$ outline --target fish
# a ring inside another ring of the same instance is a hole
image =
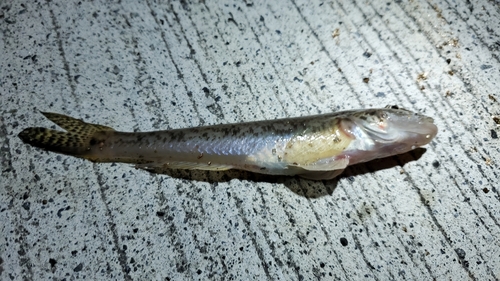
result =
[[[56,113],[41,112],[45,117],[66,131],[61,131],[40,127],[29,127],[20,132],[17,136],[25,143],[49,151],[81,158],[95,162],[120,162],[133,164],[138,168],[154,172],[177,169],[221,171],[235,169],[270,175],[297,176],[313,180],[329,180],[341,174],[347,166],[404,153],[429,143],[436,136],[438,129],[431,117],[395,106],[344,111],[311,116],[187,128],[144,132],[121,132],[107,126],[87,123],[79,119]]]

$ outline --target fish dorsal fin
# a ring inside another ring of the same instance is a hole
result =
[[[67,131],[72,132],[78,134],[88,134],[93,133],[89,131],[114,131],[114,129],[110,127],[102,125],[87,123],[79,119],[68,116],[62,114],[47,112],[41,112],[45,117]]]

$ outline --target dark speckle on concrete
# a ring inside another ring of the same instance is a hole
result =
[[[116,75],[118,75],[120,72],[120,68],[119,67],[115,65],[113,68],[112,73]]]
[[[29,202],[24,202],[22,205],[23,208],[27,211],[31,210],[30,209],[31,203]]]
[[[466,255],[465,251],[463,249],[459,248],[455,249],[455,250],[457,254],[460,259],[464,259]]]
[[[181,273],[185,271],[186,270],[186,266],[188,266],[183,262],[177,262],[176,265],[177,272]]]
[[[62,216],[62,212],[65,211],[69,210],[71,208],[68,206],[64,208],[60,208],[57,212],[57,215],[60,219]]]
[[[348,240],[346,238],[342,237],[341,239],[340,237],[340,242],[344,247],[348,245]]]
[[[78,272],[82,270],[83,268],[83,264],[81,263],[79,264],[74,268],[74,272]]]
[[[436,160],[432,162],[432,164],[434,168],[438,168],[440,166],[440,162]]]
[[[480,66],[481,70],[485,70],[494,67],[491,65],[482,65]]]
[[[498,135],[496,131],[492,129],[491,131],[491,135],[492,139],[498,139]]]
[[[54,272],[56,270],[56,266],[57,262],[55,259],[50,258],[49,261],[51,267],[51,271]]]

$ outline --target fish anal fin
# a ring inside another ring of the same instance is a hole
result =
[[[216,171],[223,171],[228,170],[234,167],[231,165],[218,164],[207,162],[170,162],[166,163],[162,162],[160,163],[149,163],[139,164],[135,165],[136,168],[141,169],[147,170],[153,172],[159,172],[171,169],[199,170]]]
[[[345,169],[338,169],[340,170],[322,171],[307,171],[303,173],[299,174],[299,176],[306,179],[315,180],[329,180],[334,178],[341,174],[344,170]]]
[[[301,164],[293,165],[288,165],[294,167],[299,167],[305,170],[310,171],[325,171],[342,170],[346,168],[349,164],[349,159],[347,158],[342,158],[340,159],[323,159],[312,163],[307,165],[299,165]]]

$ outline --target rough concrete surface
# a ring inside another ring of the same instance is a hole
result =
[[[0,2],[0,131],[1,155],[0,212],[0,279],[5,280],[343,280],[500,280],[500,141],[500,3],[496,1],[312,1],[300,0],[278,1],[23,1],[5,0]],[[266,177],[243,172],[177,172],[171,175],[154,175],[126,164],[98,164],[37,149],[22,143],[16,135],[25,127],[40,126],[55,128],[39,111],[57,112],[126,131],[144,131],[309,115],[353,108],[380,107],[395,104],[434,117],[440,132],[425,149],[348,168],[340,178],[329,181],[313,181],[292,177]]]

